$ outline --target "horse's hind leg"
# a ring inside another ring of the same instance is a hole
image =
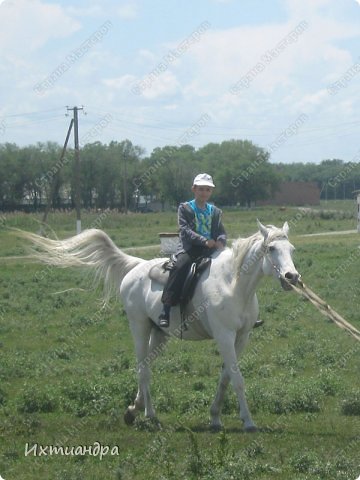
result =
[[[134,337],[136,353],[138,365],[138,373],[139,385],[137,394],[133,405],[130,405],[125,412],[124,420],[129,425],[133,423],[137,414],[145,408],[145,416],[152,418],[156,416],[152,405],[150,393],[150,381],[151,375],[150,366],[152,362],[164,349],[168,337],[159,329],[153,326],[147,318],[147,328],[142,329],[134,328],[131,329]]]
[[[138,318],[134,319],[129,317],[130,327],[134,342],[137,361],[138,383],[138,392],[134,404],[128,407],[125,413],[124,419],[127,424],[132,424],[139,410],[145,408],[145,415],[151,417],[156,416],[152,406],[150,392],[150,379],[151,375],[149,365],[149,343],[152,326],[150,321],[148,318],[140,319]]]
[[[153,326],[151,333],[149,347],[149,358],[152,363],[164,350],[168,340],[170,339],[170,336],[165,334],[161,329],[156,326]]]

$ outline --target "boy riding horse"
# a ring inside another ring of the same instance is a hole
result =
[[[194,199],[188,202],[181,203],[178,210],[179,242],[176,253],[176,262],[174,267],[170,272],[169,278],[163,292],[162,296],[163,310],[159,317],[159,327],[169,327],[169,323],[171,306],[177,305],[179,302],[182,288],[190,267],[193,262],[200,257],[209,257],[217,250],[222,250],[226,244],[226,233],[221,220],[221,210],[208,202],[215,187],[212,177],[206,173],[201,173],[196,176],[193,182],[192,191],[194,194]]]

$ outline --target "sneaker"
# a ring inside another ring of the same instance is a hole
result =
[[[262,320],[257,320],[254,325],[253,328],[256,328],[264,324],[264,321]]]
[[[169,327],[169,316],[162,312],[159,317],[159,326],[165,328]]]

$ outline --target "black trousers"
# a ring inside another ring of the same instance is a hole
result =
[[[169,278],[164,288],[161,301],[164,304],[173,306],[179,304],[182,289],[184,282],[192,264],[197,257],[208,257],[214,251],[206,247],[198,246],[194,246],[186,252],[180,253],[177,256],[176,266],[170,271]]]

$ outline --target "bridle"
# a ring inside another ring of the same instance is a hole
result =
[[[283,281],[291,285],[291,284],[290,280],[283,275],[281,273],[279,266],[276,265],[273,260],[272,257],[271,253],[272,253],[271,249],[271,245],[267,244],[267,239],[265,239],[262,246],[263,255],[264,259],[266,256],[268,260],[272,267],[275,271],[278,279]],[[278,239],[284,239],[288,240],[289,239],[285,236],[281,238]],[[300,281],[301,277],[300,273],[297,281]]]

